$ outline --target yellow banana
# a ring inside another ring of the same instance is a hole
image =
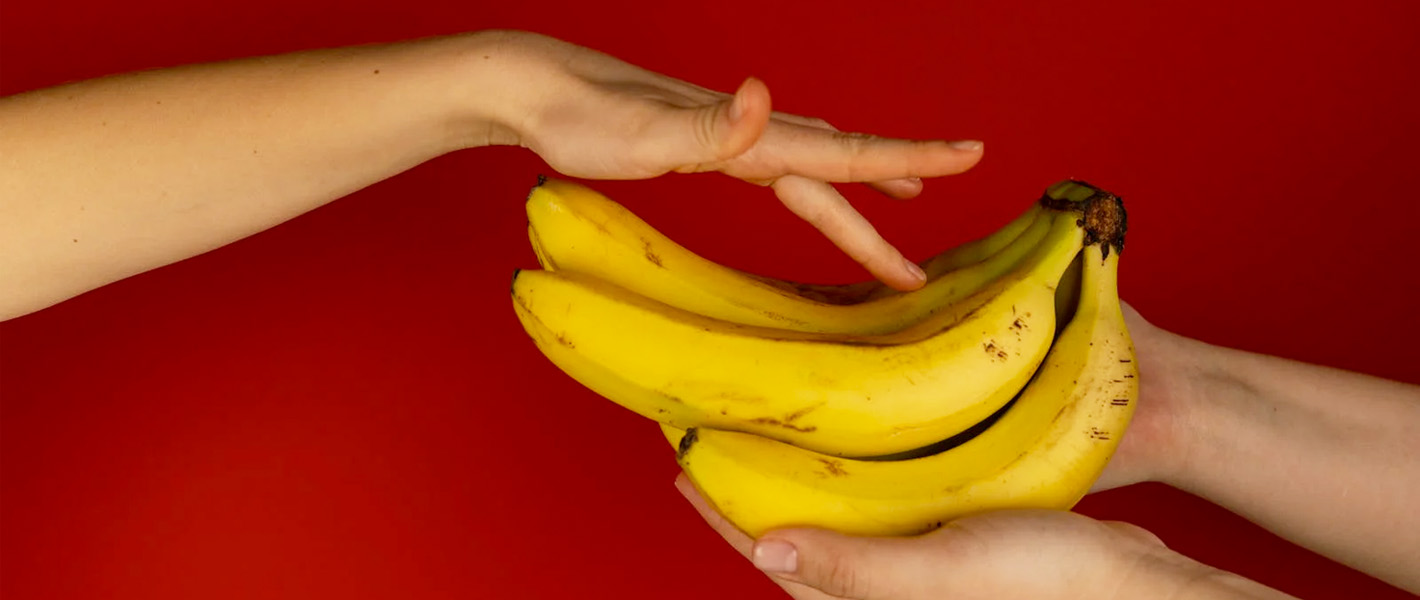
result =
[[[992,235],[950,249],[923,263],[930,281],[921,289],[903,295],[875,280],[845,285],[802,284],[752,274],[715,263],[672,241],[621,205],[585,186],[557,179],[543,179],[526,201],[530,240],[542,266],[548,270],[584,273],[647,297],[700,315],[750,325],[821,333],[876,334],[897,331],[925,317],[937,307],[971,295],[1010,270],[1043,238],[1050,223],[1039,216],[1046,212],[1038,202]]]
[[[881,335],[816,334],[736,324],[677,309],[579,272],[524,270],[515,275],[512,290],[515,312],[535,343],[552,362],[592,390],[645,417],[680,428],[697,427],[740,430],[835,456],[871,457],[914,450],[962,432],[1001,408],[1023,387],[1045,355],[1055,334],[1055,286],[1083,246],[1088,218],[1073,207],[1096,190],[1064,182],[1052,188],[1041,204],[1051,204],[1046,235],[1014,268],[963,299],[936,307],[931,315],[896,333]]]
[[[1040,370],[994,423],[959,445],[921,458],[891,461],[852,460],[821,454],[754,435],[700,427],[685,432],[663,424],[668,439],[678,447],[677,461],[706,498],[735,525],[753,537],[775,528],[794,526],[824,527],[850,534],[879,535],[913,534],[939,527],[943,521],[972,512],[1013,507],[1069,508],[1086,493],[1114,451],[1131,419],[1137,395],[1137,372],[1131,341],[1123,320],[1116,286],[1118,255],[1101,242],[1084,248],[1082,282],[1077,310],[1053,346]]]

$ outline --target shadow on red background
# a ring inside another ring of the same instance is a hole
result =
[[[169,267],[132,278],[0,326],[0,595],[7,598],[328,597],[778,597],[778,591],[720,541],[673,491],[674,461],[655,428],[573,383],[541,358],[517,325],[504,292],[512,268],[532,266],[520,201],[545,166],[529,152],[506,148],[467,151],[441,158],[262,234]],[[1420,321],[1404,318],[1418,299],[1402,269],[1416,260],[1412,167],[1419,161],[1417,5],[1411,2],[1295,3],[1011,3],[744,3],[641,5],[637,3],[281,2],[218,4],[142,0],[89,6],[15,1],[0,5],[0,94],[131,69],[504,26],[546,32],[709,87],[728,90],[750,73],[769,82],[779,109],[821,116],[843,128],[914,137],[986,139],[986,160],[970,174],[930,183],[922,198],[903,204],[848,190],[883,232],[914,259],[995,228],[1062,176],[1080,176],[1124,195],[1131,211],[1131,239],[1122,274],[1124,296],[1157,324],[1209,341],[1420,383],[1409,341],[1420,337]],[[703,175],[595,184],[683,243],[719,261],[776,276],[832,282],[863,278],[857,267],[776,204],[767,190]],[[1139,523],[1191,556],[1306,598],[1409,597],[1299,548],[1217,508],[1161,486],[1144,485],[1087,498],[1082,513]]]

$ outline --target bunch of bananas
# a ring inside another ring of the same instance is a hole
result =
[[[1020,216],[986,237],[949,249],[923,263],[929,282],[906,294],[872,281],[843,285],[814,285],[772,279],[717,264],[672,241],[619,204],[580,184],[544,178],[527,199],[530,239],[542,270],[518,270],[510,289],[516,314],[538,348],[560,369],[603,397],[659,423],[682,468],[718,511],[752,537],[775,527],[811,526],[867,535],[917,534],[966,513],[1006,507],[1070,508],[1086,493],[1118,444],[1133,414],[1138,385],[1132,344],[1123,319],[1115,282],[1127,218],[1120,198],[1082,182],[1067,179],[1052,186]]]

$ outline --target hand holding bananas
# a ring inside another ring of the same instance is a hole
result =
[[[1126,322],[1139,350],[1142,400],[1131,428],[1095,489],[1106,489],[1144,481],[1160,481],[1215,502],[1288,539],[1412,592],[1420,591],[1420,545],[1413,533],[1420,522],[1412,504],[1420,488],[1420,474],[1413,468],[1420,449],[1413,432],[1420,424],[1420,387],[1211,345],[1163,330],[1125,306]],[[683,473],[675,486],[725,540],[797,600],[979,598],[1048,600],[1052,598],[1279,598],[1285,596],[1241,577],[1206,566],[1163,546],[1150,533],[1122,523],[1096,522],[1066,511],[998,511],[967,516],[922,536],[896,537],[849,536],[822,529],[786,528],[752,539],[714,509]]]
[[[767,86],[750,78],[731,96],[636,67],[589,49],[525,32],[494,31],[397,43],[322,50],[121,75],[21,93],[0,100],[0,155],[7,159],[0,180],[6,218],[0,220],[0,319],[22,315],[116,280],[192,256],[262,230],[450,151],[496,144],[526,146],[565,175],[629,180],[676,172],[715,171],[772,188],[785,205],[809,221],[875,275],[897,288],[909,289],[921,284],[911,265],[826,182],[860,181],[898,199],[918,195],[924,178],[964,172],[981,158],[981,143],[900,140],[839,133],[821,120],[772,112]]]
[[[539,347],[561,368],[604,396],[661,424],[689,478],[682,481],[716,528],[745,540],[786,527],[884,535],[936,530],[956,516],[1012,507],[1067,507],[1087,491],[1158,480],[1208,498],[1302,544],[1398,584],[1415,587],[1420,537],[1403,534],[1420,526],[1410,502],[1420,491],[1414,460],[1420,456],[1420,391],[1413,386],[1213,346],[1162,331],[1119,302],[1113,282],[1120,254],[1104,231],[1124,226],[1122,206],[1088,184],[1062,182],[997,232],[924,261],[930,281],[916,292],[900,293],[873,282],[826,286],[774,280],[712,263],[668,239],[614,202],[584,187],[549,179],[528,196],[529,237],[543,271],[521,271],[514,277],[514,308]],[[1130,419],[1140,392],[1148,399]],[[931,379],[938,370],[954,373],[952,378]]]
[[[755,541],[716,513],[683,474],[675,485],[706,521],[735,549],[796,600],[854,599],[859,600],[1072,600],[1084,597],[1114,599],[1172,598],[1176,600],[1237,598],[1255,600],[1291,598],[1244,578],[1204,565],[1168,549],[1151,533],[1127,523],[1097,521],[1069,511],[1043,510],[1005,510],[963,517],[945,527],[920,536],[900,537],[851,536],[820,529],[788,529],[773,532]]]

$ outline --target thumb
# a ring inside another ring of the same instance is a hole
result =
[[[909,551],[919,542],[912,538],[865,537],[845,535],[826,530],[804,529],[769,532],[755,542],[750,556],[756,567],[775,577],[809,586],[833,597],[856,600],[879,600],[911,598],[922,584],[918,553]]]
[[[771,114],[771,100],[767,86],[757,78],[750,77],[744,81],[733,95],[717,103],[682,112],[685,117],[677,127],[681,131],[675,136],[683,140],[687,132],[691,137],[690,143],[681,143],[673,153],[682,171],[702,171],[707,164],[728,160],[745,152],[756,143],[767,127]]]

